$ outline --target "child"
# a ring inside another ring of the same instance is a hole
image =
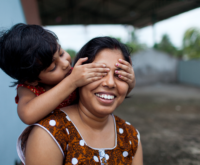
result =
[[[109,70],[104,64],[90,64],[80,65],[87,60],[87,58],[83,58],[78,61],[72,71],[70,55],[59,46],[58,39],[55,34],[37,25],[32,25],[18,24],[2,34],[0,40],[0,66],[8,75],[17,80],[14,85],[18,84],[17,89],[16,103],[19,103],[17,108],[20,119],[26,124],[32,124],[40,120],[55,109],[67,106],[73,103],[76,99],[76,93],[74,92],[76,88],[97,80],[106,75]],[[132,76],[131,83],[134,87],[134,72]],[[122,80],[125,77],[121,76]]]
[[[42,28],[41,26],[33,25],[18,24],[2,34],[0,40],[0,66],[8,75],[17,80],[14,84],[18,84],[16,101],[18,104],[18,114],[22,121],[27,124],[32,124],[40,120],[52,111],[61,103],[61,106],[69,105],[76,99],[75,93],[72,93],[77,87],[85,85],[93,81],[100,79],[107,71],[103,64],[85,65],[80,64],[88,59],[86,58],[80,60],[78,64],[74,67],[72,75],[71,73],[71,59],[68,53],[61,48],[57,41],[57,37],[51,32]]]

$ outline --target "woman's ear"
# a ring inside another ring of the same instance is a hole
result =
[[[31,83],[27,81],[24,83],[27,85],[37,86],[38,85],[38,81],[31,82]]]

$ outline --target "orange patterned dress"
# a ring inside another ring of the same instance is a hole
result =
[[[38,96],[46,92],[46,91],[43,87],[39,86],[35,86],[23,84],[18,84],[17,89],[20,87],[24,87],[29,89],[30,90],[37,96]],[[66,106],[68,106],[75,102],[76,98],[77,100],[77,94],[75,90],[74,92],[73,92],[61,103],[60,104],[56,109],[62,108]],[[15,101],[18,105],[19,99],[18,94],[15,98]]]
[[[131,165],[132,161],[137,150],[140,139],[139,133],[130,123],[123,120],[116,116],[112,115],[115,125],[115,146],[112,148],[93,148],[87,145],[87,144],[82,137],[77,128],[66,113],[61,110],[55,110],[45,118],[38,123],[34,124],[44,129],[54,140],[63,154],[63,164],[66,165]],[[18,140],[17,148],[18,154],[20,158],[23,163],[25,162],[25,152],[26,142],[29,134],[33,127],[34,126],[28,126],[21,135]]]

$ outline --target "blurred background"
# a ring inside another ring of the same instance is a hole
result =
[[[132,48],[132,53],[131,57],[136,78],[136,86],[132,91],[129,98],[116,110],[115,114],[124,119],[129,121],[140,131],[143,148],[145,165],[199,165],[200,163],[200,53],[200,1],[198,0],[130,0],[59,0],[55,1],[51,0],[0,0],[0,30],[5,30],[18,23],[37,24],[54,32],[58,36],[61,46],[70,54],[73,59],[81,47],[89,40],[98,36],[109,36],[114,37]],[[14,100],[16,93],[15,87],[9,87],[14,80],[0,70],[0,109],[1,113],[0,118],[0,164],[5,165],[16,165],[20,163],[16,150],[16,142],[18,137],[26,125],[21,122],[17,114],[17,107]]]

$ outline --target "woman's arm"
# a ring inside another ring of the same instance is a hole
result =
[[[138,148],[132,162],[132,165],[143,165],[143,156],[142,147],[141,140],[138,147]]]
[[[26,147],[25,158],[26,156],[25,164],[28,165],[62,165],[63,163],[63,156],[59,148],[55,142],[49,134],[43,129],[35,125],[28,138],[28,139]]]

